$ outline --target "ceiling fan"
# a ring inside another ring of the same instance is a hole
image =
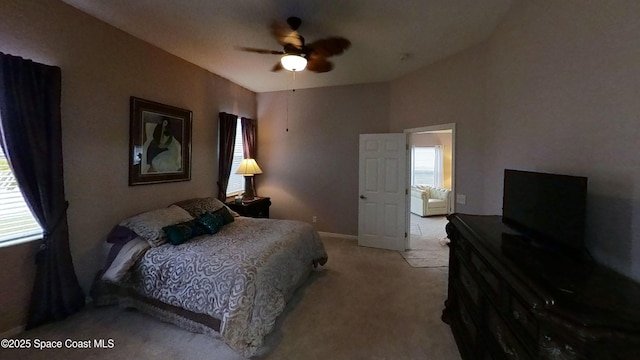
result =
[[[342,37],[330,37],[314,41],[307,45],[304,38],[297,31],[302,22],[300,18],[296,17],[289,17],[287,20],[288,28],[276,23],[272,24],[272,34],[283,47],[283,51],[244,47],[239,47],[240,50],[262,54],[266,54],[281,55],[281,60],[272,69],[272,71],[278,71],[284,69],[291,71],[301,71],[305,69],[319,73],[327,72],[333,70],[333,63],[326,59],[330,57],[341,54],[352,45],[350,41]]]

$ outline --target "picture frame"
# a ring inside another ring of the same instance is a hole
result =
[[[129,186],[182,181],[190,181],[191,175],[192,111],[151,101],[131,96],[130,101],[130,140],[129,163]]]

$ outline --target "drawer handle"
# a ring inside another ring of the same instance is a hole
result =
[[[543,339],[544,339],[542,346],[543,349],[546,353],[555,355],[556,357],[569,358],[575,358],[577,354],[575,350],[571,345],[567,344],[562,345],[557,342],[548,335],[544,335]]]
[[[498,341],[502,349],[506,354],[511,355],[512,358],[518,359],[519,357],[516,352],[515,349],[507,345],[503,338],[502,330],[500,326],[496,326]]]
[[[513,310],[513,317],[517,320],[521,320],[521,316],[519,312],[515,310]]]

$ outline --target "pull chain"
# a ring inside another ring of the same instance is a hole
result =
[[[291,93],[288,93],[287,98],[287,102],[286,109],[287,113],[286,120],[286,132],[290,131],[289,130],[289,102],[291,97]],[[292,86],[292,92],[295,92],[295,83],[296,71],[292,71],[293,74],[292,79],[292,83],[291,88]]]

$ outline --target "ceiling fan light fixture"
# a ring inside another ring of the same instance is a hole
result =
[[[281,64],[283,68],[289,71],[301,71],[305,69],[307,64],[307,60],[303,56],[294,54],[285,54],[281,59]]]

